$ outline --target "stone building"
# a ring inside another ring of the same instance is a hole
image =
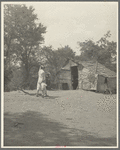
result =
[[[78,62],[80,63],[73,61],[75,60],[68,59],[65,64],[57,74],[55,81],[58,87],[58,89],[69,90],[81,89],[86,90],[94,90],[98,92],[103,92],[107,90],[108,89],[114,91],[116,90],[116,73],[113,71],[112,71],[104,66],[102,64],[91,61],[86,61]]]

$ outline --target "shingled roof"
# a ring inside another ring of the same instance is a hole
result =
[[[78,61],[80,62],[76,61],[75,61],[71,59],[67,59],[67,60],[64,65],[58,72],[57,74],[63,70],[70,70],[70,64],[69,64],[70,62],[72,67],[72,65],[75,66],[77,65],[81,67],[79,68],[83,67],[81,68],[86,68],[87,69],[91,72],[95,74],[95,73],[101,75],[105,76],[106,77],[116,77],[116,72],[113,71],[107,68],[103,65],[99,63],[97,63],[97,70],[96,67],[96,61]]]
[[[111,70],[107,68],[103,65],[99,63],[97,65],[97,71],[96,68],[96,62],[94,61],[81,61],[78,63],[81,63],[85,68],[90,70],[92,72],[97,74],[102,75],[106,77],[116,77],[116,73],[113,71],[111,71]]]

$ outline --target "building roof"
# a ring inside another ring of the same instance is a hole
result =
[[[68,58],[66,62],[65,61],[65,65],[60,69],[65,70],[70,70],[70,67],[77,66],[79,66],[79,70],[80,69],[84,67],[81,63],[76,62],[72,59],[70,59]]]
[[[115,72],[110,70],[110,69],[107,68],[103,65],[99,63],[95,64],[97,63],[94,61],[82,61],[78,62],[81,63],[85,68],[90,70],[90,72],[105,76],[106,77],[116,77],[116,73]],[[97,69],[96,67],[97,65]]]
[[[96,64],[96,61],[83,61],[75,62],[74,60],[70,59],[68,59],[65,63],[65,64],[61,69],[61,70],[59,70],[57,74],[61,72],[63,70],[64,72],[64,70],[68,70],[69,71],[71,66],[80,66],[78,67],[82,68],[80,67],[88,69],[91,73],[97,74],[107,77],[116,77],[116,72],[113,71],[107,68],[103,65],[99,63]],[[97,64],[97,69],[96,67]]]

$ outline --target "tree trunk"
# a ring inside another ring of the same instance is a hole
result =
[[[25,66],[23,68],[23,73],[24,79],[22,85],[23,90],[24,89],[29,86],[29,69],[27,64],[29,63],[25,62],[24,64]]]

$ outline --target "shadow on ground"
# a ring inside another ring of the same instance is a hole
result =
[[[42,114],[37,112],[31,111],[26,111],[28,112],[20,113],[16,113],[12,114],[8,112],[4,114],[4,146],[116,146],[116,138],[100,138],[96,135],[83,130],[79,130],[71,128],[69,128],[66,126],[58,122],[49,119],[48,116]]]
[[[23,90],[21,90],[23,93],[31,96],[36,96],[36,93],[30,93]],[[46,97],[44,98],[55,99],[59,97],[57,96],[49,96],[49,95]],[[42,97],[42,94],[38,94],[38,97]]]

